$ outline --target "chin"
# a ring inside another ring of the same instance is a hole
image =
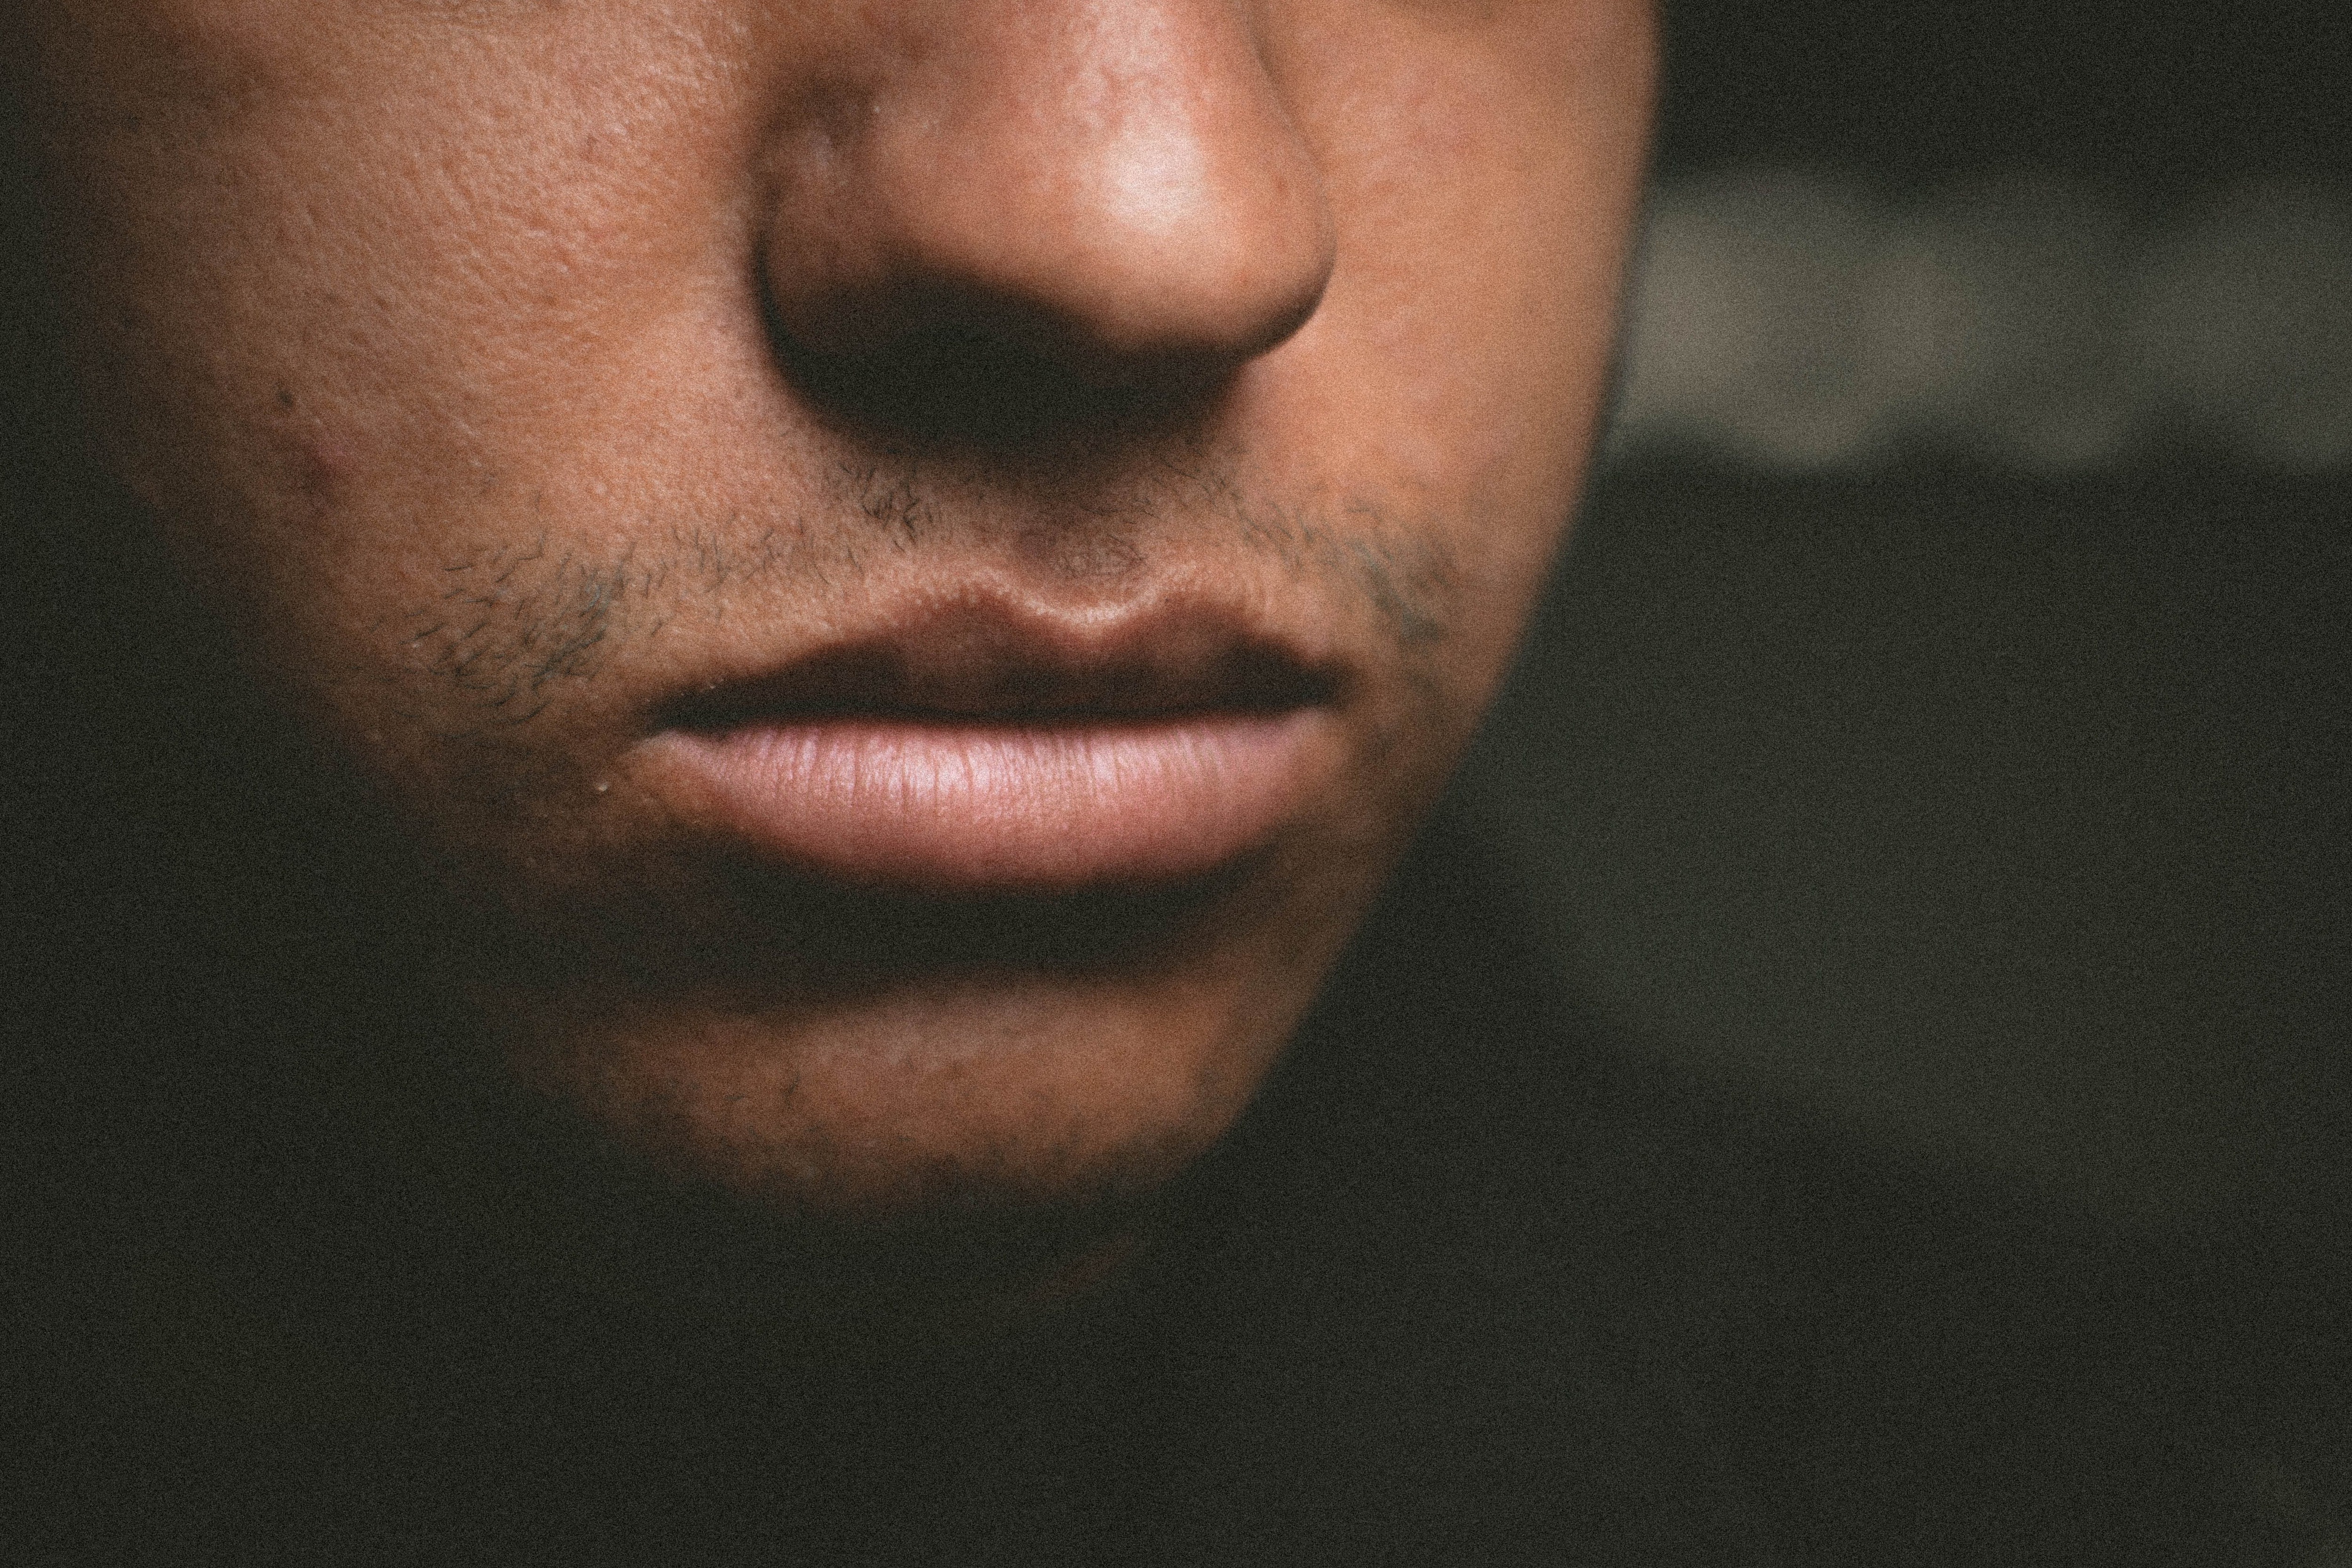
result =
[[[535,984],[478,986],[475,1002],[524,1085],[576,1113],[604,1141],[678,1184],[723,1190],[782,1218],[889,1227],[1117,1211],[1156,1192],[1214,1142],[1239,1116],[1300,1019],[1379,881],[1362,869],[1292,881],[1283,857],[1190,886],[1018,895],[801,894],[831,936],[855,933],[866,952],[853,964],[815,949],[778,947],[772,916],[759,942],[720,964],[577,967]]]

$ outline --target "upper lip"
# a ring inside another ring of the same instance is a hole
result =
[[[1342,694],[1341,670],[1223,609],[1173,602],[1100,614],[1071,614],[987,596],[935,606],[887,626],[832,639],[774,668],[712,681],[665,707],[663,727],[710,731],[759,722],[855,715],[942,722],[1076,723],[1222,712],[1269,712],[1331,703]]]

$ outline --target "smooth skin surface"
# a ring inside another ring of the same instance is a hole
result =
[[[9,6],[91,420],[120,472],[278,700],[384,790],[451,887],[494,916],[503,939],[454,976],[521,1075],[657,1163],[796,1213],[867,1217],[1070,1204],[1150,1189],[1217,1137],[1249,1098],[1453,765],[1499,679],[1578,494],[1603,392],[1650,108],[1654,24],[1640,0],[58,0]],[[1084,689],[1108,667],[1210,668],[1260,657],[1297,678],[1283,700],[1315,739],[1282,805],[1207,872],[1088,874],[956,886],[781,858],[667,772],[702,698],[912,636],[935,662]]]

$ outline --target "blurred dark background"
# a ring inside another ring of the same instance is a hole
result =
[[[2240,4],[1684,0],[1668,5],[1669,61],[1651,233],[1640,268],[1623,414],[1529,654],[1471,776],[1475,796],[1511,824],[1534,892],[1561,921],[1559,958],[1622,1033],[1709,1082],[1982,1188],[2037,1222],[2167,1251],[2264,1235],[2307,1257],[2336,1249],[2350,1196],[2352,913],[2352,5],[2302,0]]]
[[[2085,175],[2165,198],[2255,172],[2342,180],[2352,136],[2352,13],[2336,0],[2245,0],[2229,5],[2145,0],[1664,0],[1670,57],[1657,153],[1667,176],[1746,159],[1821,160],[1904,182],[2019,163]]]

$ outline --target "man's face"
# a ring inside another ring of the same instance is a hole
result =
[[[1222,1132],[1251,1093],[1445,776],[1499,677],[1580,483],[1603,381],[1646,117],[1654,38],[1642,0],[70,0],[17,7],[93,425],[184,565],[287,709],[382,785],[436,867],[499,932],[460,980],[521,1075],[656,1160],[797,1210],[865,1215],[1090,1198],[1150,1185]]]

